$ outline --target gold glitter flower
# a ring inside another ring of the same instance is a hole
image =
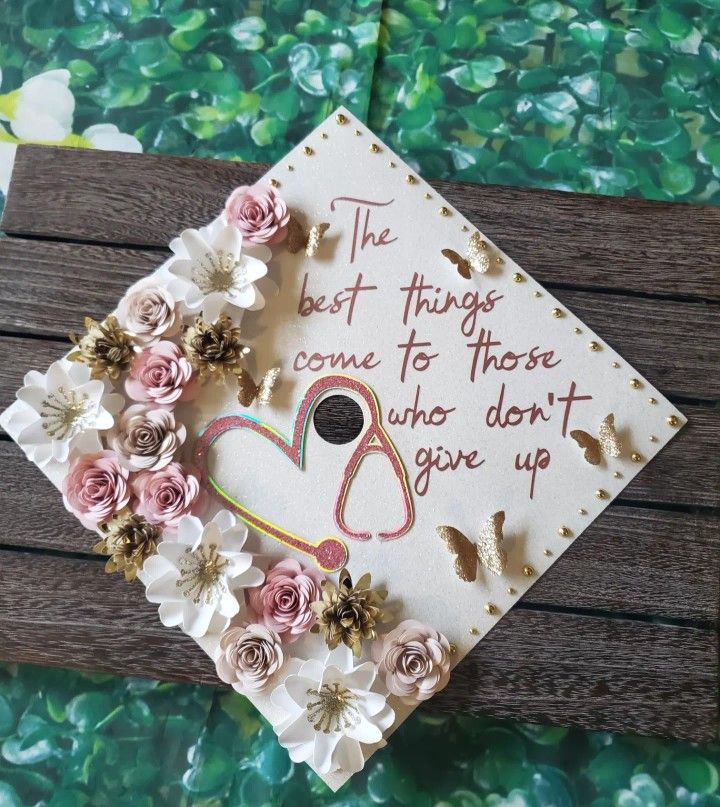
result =
[[[181,346],[192,367],[197,371],[201,382],[213,377],[217,383],[224,383],[227,374],[240,375],[242,359],[249,353],[249,349],[241,340],[240,328],[234,325],[231,319],[226,315],[221,315],[215,322],[209,323],[198,316],[193,325],[187,328],[182,337]]]
[[[69,339],[79,348],[69,354],[68,359],[85,363],[91,368],[91,377],[97,379],[107,375],[112,379],[117,379],[122,371],[127,370],[134,355],[133,337],[121,328],[116,317],[111,315],[100,323],[87,316],[84,322],[87,332],[81,336],[73,332]]]
[[[311,631],[322,634],[330,650],[337,647],[341,642],[351,649],[357,658],[361,655],[362,639],[376,639],[375,624],[387,620],[381,606],[387,595],[387,591],[383,589],[370,590],[371,578],[370,574],[363,575],[354,587],[349,572],[344,567],[339,574],[339,587],[327,580],[322,583],[322,600],[312,603],[311,607],[317,616],[317,620]]]
[[[148,523],[141,516],[129,513],[127,510],[115,515],[112,520],[100,526],[105,536],[93,548],[96,553],[109,555],[105,568],[106,573],[123,572],[127,581],[132,581],[148,557],[155,554],[161,531],[159,526]]]

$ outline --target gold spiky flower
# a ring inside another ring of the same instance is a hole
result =
[[[363,639],[377,639],[375,625],[387,619],[381,607],[387,595],[386,589],[370,589],[371,577],[368,572],[360,578],[354,587],[348,570],[344,567],[339,574],[339,583],[337,587],[328,579],[322,583],[322,599],[310,605],[317,616],[317,620],[311,631],[322,634],[328,647],[332,650],[342,643],[351,648],[356,657],[361,656]]]
[[[227,374],[237,375],[240,373],[242,360],[249,352],[249,348],[242,342],[240,328],[234,325],[231,319],[226,315],[222,315],[212,324],[197,316],[193,325],[186,328],[181,341],[182,350],[202,381],[212,378],[218,383],[224,383]]]
[[[161,531],[157,525],[150,524],[140,516],[123,510],[114,516],[110,521],[102,525],[103,537],[93,548],[96,553],[110,556],[105,567],[106,572],[123,572],[127,581],[132,581],[148,557],[155,554]]]
[[[82,335],[72,332],[69,339],[79,348],[68,355],[68,359],[88,364],[91,369],[91,377],[97,379],[106,375],[113,379],[117,379],[122,371],[127,370],[134,355],[135,349],[132,335],[121,328],[116,317],[111,315],[101,322],[97,322],[90,317],[85,318],[86,333]]]

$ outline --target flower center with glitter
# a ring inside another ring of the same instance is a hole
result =
[[[358,697],[335,681],[331,684],[324,684],[318,689],[307,689],[306,694],[317,699],[307,702],[307,718],[315,730],[325,733],[346,730],[355,726],[360,722],[360,714],[356,702]]]
[[[41,404],[40,416],[42,420],[42,427],[50,438],[63,440],[70,439],[85,428],[88,408],[88,396],[86,392],[80,395],[74,390],[67,390],[61,386],[55,391],[48,394]]]
[[[192,277],[193,281],[204,295],[216,292],[225,293],[234,288],[239,289],[247,284],[245,269],[232,254],[223,249],[205,253],[204,257],[193,264]]]
[[[197,605],[202,604],[211,605],[217,602],[227,589],[224,571],[228,564],[228,560],[220,557],[215,544],[193,550],[188,547],[178,561],[181,579],[176,582],[176,586],[181,589],[183,596],[191,600]]]

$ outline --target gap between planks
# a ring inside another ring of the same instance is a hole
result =
[[[692,740],[710,740],[714,734],[717,720],[717,636],[714,631],[547,612],[514,609],[458,667],[447,689],[435,699],[433,706],[448,711],[554,723],[569,723],[593,729],[669,734]],[[138,596],[137,588],[114,576],[109,581],[99,565],[68,559],[29,557],[19,552],[4,560],[0,573],[0,656],[33,663],[58,664],[197,683],[218,683],[210,662],[189,638],[160,626],[155,608]]]
[[[528,604],[597,610],[718,623],[717,601],[720,596],[720,541],[714,516],[670,512],[614,505],[592,524],[538,581],[525,598]],[[8,547],[90,554],[96,537],[65,510],[60,495],[12,442],[0,442],[0,462],[5,480],[0,511],[0,533],[2,544]]]
[[[75,247],[59,242],[38,248],[38,242],[7,238],[0,240],[0,269],[2,273],[4,294],[0,300],[0,330],[21,337],[25,333],[52,338],[66,338],[69,329],[82,329],[84,314],[100,319],[113,310],[129,286],[150,273],[163,262],[156,253],[111,249],[86,245]],[[720,398],[720,376],[714,371],[720,363],[720,330],[716,327],[720,306],[697,302],[675,302],[653,299],[638,299],[617,294],[600,295],[584,291],[562,290],[557,295],[561,304],[599,334],[602,340],[616,348],[621,355],[666,394],[709,400]],[[677,324],[683,322],[683,340],[677,340]],[[570,330],[575,317],[567,316],[567,326]],[[588,340],[587,333],[572,337]]]
[[[595,289],[613,289],[720,300],[720,277],[716,270],[716,234],[720,228],[720,209],[711,206],[668,203],[503,186],[486,186],[438,181],[433,186],[541,283],[568,281]],[[37,146],[18,147],[2,224],[9,234],[164,247],[184,227],[203,225],[216,216],[233,187],[254,182],[269,166],[247,163]]]

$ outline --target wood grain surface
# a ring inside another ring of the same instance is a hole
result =
[[[503,186],[484,186],[436,181],[431,184],[540,282],[720,300],[720,277],[718,273],[717,234],[720,229],[720,209],[708,206],[651,202]],[[118,172],[118,156],[111,152],[26,146],[18,151],[3,221],[4,231],[14,235],[31,235],[64,240],[85,240],[127,245],[166,247],[170,239],[187,227],[203,225],[218,214],[227,195],[237,185],[252,183],[269,166],[191,158],[142,155],[121,155],[123,170]],[[164,192],[168,202],[158,203]]]
[[[508,614],[457,668],[446,691],[432,701],[431,707],[459,713],[469,712],[548,723],[572,722],[583,727],[613,726],[617,730],[668,734],[692,740],[707,740],[712,736],[708,727],[715,718],[717,633],[713,630],[648,624],[622,619],[613,620],[580,614],[544,612],[518,607]],[[92,564],[76,559],[15,552],[0,555],[0,647],[4,656],[40,663],[141,675],[151,674],[168,680],[219,684],[211,664],[189,636],[160,626],[155,608],[144,599],[140,584],[127,585],[119,576],[106,576],[100,563]],[[92,654],[86,645],[92,636]]]
[[[717,448],[719,430],[720,284],[717,255],[720,209],[655,203],[510,188],[436,183],[436,188],[530,272],[682,409],[690,423],[573,545],[455,671],[450,686],[426,708],[705,740],[715,737],[718,717],[718,613],[720,594],[720,465]],[[203,224],[215,215],[233,186],[253,181],[265,167],[213,161],[32,147],[19,148],[2,226],[11,236],[0,241],[0,408],[9,404],[27,369],[44,369],[67,350],[66,332],[81,327],[84,314],[101,317],[114,307],[127,286],[165,260],[168,240],[184,227]],[[60,496],[14,444],[0,438],[0,658],[205,683],[218,684],[212,665],[190,638],[162,627],[137,586],[103,572],[104,561],[90,552],[95,538],[64,510]]]

